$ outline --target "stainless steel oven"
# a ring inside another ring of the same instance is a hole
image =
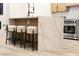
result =
[[[79,35],[78,36],[79,31],[78,33],[79,29],[78,30],[79,26],[78,23],[79,21],[75,20],[67,19],[64,21],[64,32],[63,30],[64,34],[64,38],[71,39],[78,39]]]

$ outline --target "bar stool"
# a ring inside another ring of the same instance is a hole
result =
[[[24,48],[25,50],[26,38],[26,26],[17,26],[18,39],[20,40],[20,44],[21,48],[23,44]]]
[[[14,45],[15,45],[16,35],[16,26],[14,25],[7,25],[6,28],[7,32],[6,33],[6,43],[7,45],[7,40],[11,40]]]
[[[29,41],[28,43],[30,44],[31,42],[32,46],[32,50],[34,51],[35,47],[35,45],[38,45],[38,40],[36,34],[37,36],[38,30],[37,32],[37,27],[35,26],[28,26],[27,29],[27,33]],[[32,39],[32,40],[31,41],[31,39]]]

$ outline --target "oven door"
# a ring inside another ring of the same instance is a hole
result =
[[[64,33],[71,34],[75,34],[75,26],[71,26],[67,25],[65,26],[64,27]]]

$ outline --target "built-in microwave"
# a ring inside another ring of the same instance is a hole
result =
[[[64,33],[75,34],[75,26],[64,26]]]

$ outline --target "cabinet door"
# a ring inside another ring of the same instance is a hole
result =
[[[64,3],[58,3],[58,12],[62,12],[66,11],[66,4]]]
[[[57,3],[52,3],[51,6],[51,12],[57,12]]]
[[[51,12],[61,12],[66,11],[66,4],[64,3],[52,3],[51,6]]]

